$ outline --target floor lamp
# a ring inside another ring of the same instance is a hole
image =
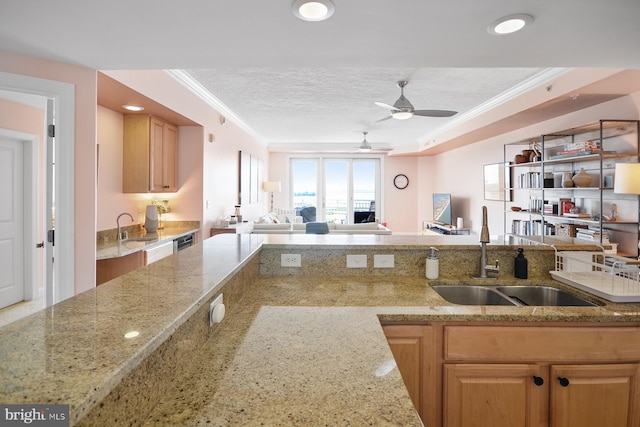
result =
[[[273,212],[273,193],[276,192],[280,192],[281,190],[281,182],[279,181],[272,181],[270,182],[264,182],[263,185],[263,190],[266,192],[270,192],[271,194],[270,205],[270,211],[268,212]]]

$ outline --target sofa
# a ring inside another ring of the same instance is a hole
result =
[[[369,234],[388,235],[393,234],[391,230],[384,226],[374,222],[369,223],[347,224],[327,224],[329,230],[329,234]],[[253,223],[251,233],[258,234],[305,234],[307,229],[307,223]]]

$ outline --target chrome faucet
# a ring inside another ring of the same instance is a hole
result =
[[[490,242],[489,230],[488,229],[487,210],[486,206],[482,206],[482,226],[480,234],[481,249],[480,270],[480,278],[488,278],[487,273],[499,273],[499,264],[497,259],[495,265],[496,266],[488,265],[487,262],[486,244]]]
[[[129,213],[125,212],[118,215],[117,220],[117,238],[118,242],[125,240],[128,238],[128,233],[127,231],[121,232],[120,227],[119,221],[122,216],[124,215],[128,215],[131,219],[132,222],[135,222],[134,217]]]

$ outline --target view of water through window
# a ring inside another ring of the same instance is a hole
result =
[[[315,220],[323,220],[330,223],[350,223],[361,222],[375,219],[375,208],[378,160],[374,159],[359,160],[351,159],[328,159],[323,162],[315,159],[295,159],[292,163],[292,193],[293,207],[299,210],[305,209],[306,214],[313,208],[316,215]],[[320,176],[322,180],[324,195],[318,186]],[[325,206],[321,205],[323,199]],[[303,214],[303,219],[308,220]]]

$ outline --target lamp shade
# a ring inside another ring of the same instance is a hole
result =
[[[615,166],[614,193],[627,194],[640,194],[640,163],[617,163]]]
[[[264,182],[263,185],[263,190],[266,192],[280,192],[281,190],[281,182],[279,181],[273,181],[271,182]]]

